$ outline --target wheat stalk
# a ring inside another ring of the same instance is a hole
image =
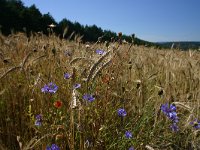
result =
[[[33,52],[31,52],[27,54],[23,60],[21,64],[21,68],[24,69],[25,63],[26,63]]]
[[[65,27],[63,34],[63,39],[67,33],[68,29],[68,27]]]
[[[70,63],[71,66],[73,63],[75,63],[80,60],[87,60],[88,61],[88,58],[84,57],[77,57],[73,59]],[[94,60],[90,59],[89,60],[93,61]]]
[[[22,67],[20,66],[15,66],[17,67],[13,67],[9,69],[3,74],[1,75],[0,79],[2,79],[6,76],[13,71],[17,70],[15,69],[20,69]]]
[[[46,135],[42,136],[39,140],[37,136],[36,136],[29,141],[26,146],[23,147],[22,150],[30,150],[34,148],[36,146],[45,138],[49,136],[52,136],[54,134],[44,134]]]
[[[87,80],[85,81],[89,82],[95,70],[99,64],[103,61],[106,56],[109,56],[107,55],[111,52],[109,51],[103,55],[102,54],[102,58],[101,56],[98,61],[95,63],[93,63],[95,64],[91,66],[89,73],[88,77],[87,75]]]
[[[96,71],[92,77],[92,81],[94,81],[97,76],[105,67],[109,65],[112,60],[111,59],[109,60],[105,63]]]

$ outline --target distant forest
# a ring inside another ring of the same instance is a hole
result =
[[[51,13],[43,14],[41,13],[38,8],[34,5],[27,7],[26,8],[21,0],[0,0],[0,30],[4,35],[8,35],[12,32],[26,32],[28,36],[29,36],[31,32],[41,32],[45,34],[48,34],[48,25],[53,24],[57,25],[54,29],[54,31],[58,36],[62,37],[63,33],[67,28],[67,32],[63,38],[67,38],[73,35],[73,36],[78,35],[83,36],[82,40],[84,41],[82,42],[95,42],[99,39],[97,38],[101,36],[103,41],[110,41],[112,37],[117,40],[117,33],[113,32],[109,30],[104,30],[99,27],[95,25],[90,25],[92,26],[87,25],[83,26],[78,22],[72,22],[69,20],[65,18],[61,21],[57,23],[54,18],[49,14]],[[154,45],[155,47],[155,44],[150,42],[145,41],[138,38],[134,38],[134,43],[138,45],[146,45],[150,46]],[[131,36],[123,35],[122,34],[122,39],[124,39],[128,42],[131,42],[132,40]]]
[[[187,49],[196,50],[200,50],[200,42],[194,41],[189,41],[191,42],[187,41],[183,41],[179,42],[162,42],[158,43],[160,42],[156,43],[161,46],[163,47],[161,48],[171,49],[169,48],[184,50],[189,50]]]

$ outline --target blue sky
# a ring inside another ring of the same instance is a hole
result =
[[[149,41],[153,42],[172,41],[200,41],[200,0],[22,0],[25,6],[31,6],[33,3],[43,14],[49,12],[54,18],[57,22],[61,21],[64,18],[66,18],[73,22],[77,21],[78,22],[83,25],[91,25],[95,24],[103,29],[108,29],[115,32],[122,32],[127,35],[134,33],[139,38]]]

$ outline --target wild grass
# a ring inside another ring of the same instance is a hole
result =
[[[28,38],[22,33],[17,33],[7,37],[0,35],[0,101],[0,149],[18,150],[16,149],[26,150],[30,149],[41,150],[53,144],[59,145],[60,149],[81,150],[89,149],[94,150],[122,150],[129,149],[132,145],[136,150],[151,149],[159,150],[164,149],[168,150],[173,149],[181,150],[186,149],[200,149],[200,136],[199,129],[195,129],[190,123],[195,119],[200,119],[200,53],[196,51],[162,50],[140,46],[125,44],[112,43],[108,44],[96,43],[86,47],[85,44],[80,43],[81,38],[75,37],[80,42],[61,39],[53,34],[48,36],[41,34],[35,34]],[[173,132],[170,128],[171,122],[160,109],[161,105],[166,103],[173,104],[177,107],[176,111],[179,118],[178,126],[180,130]],[[56,93],[43,93],[40,89],[50,82],[55,83],[59,88]],[[91,102],[83,99],[83,94],[90,94],[96,99]],[[124,117],[118,116],[118,108],[123,108],[128,114]],[[41,122],[41,126],[36,126],[36,117],[39,113],[42,117]],[[102,56],[94,52],[98,49],[106,51]],[[129,139],[125,135],[125,131],[130,131],[133,137]],[[61,107],[55,107],[55,103],[59,100],[63,103]],[[64,73],[68,73],[72,76],[68,79],[64,79]],[[76,83],[81,84],[80,88],[74,89],[73,87]]]

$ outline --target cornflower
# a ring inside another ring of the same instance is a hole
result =
[[[46,147],[46,150],[60,150],[60,149],[56,144],[52,144],[51,147],[49,146]]]
[[[174,123],[169,127],[171,128],[173,132],[177,132],[179,129],[176,123]]]
[[[118,116],[123,117],[125,117],[127,114],[125,110],[126,109],[120,108],[118,110]]]
[[[125,137],[129,139],[133,138],[132,137],[132,133],[130,131],[126,131],[125,133]]]
[[[68,73],[65,73],[64,75],[64,79],[68,79],[72,76]]]
[[[41,114],[40,114],[36,115],[35,119],[36,117],[35,125],[37,126],[41,126],[42,124],[42,118]]]
[[[190,126],[191,124],[196,130],[200,129],[200,120],[196,119],[194,121],[190,122]]]
[[[132,146],[128,149],[131,150],[135,150],[133,146]]]
[[[96,52],[97,54],[102,55],[106,52],[103,50],[97,49]]]
[[[83,94],[83,99],[86,100],[90,102],[94,101],[96,99],[92,96],[94,95],[89,94],[85,94],[84,96]]]
[[[76,83],[73,87],[75,89],[77,89],[81,87],[81,84]]]
[[[42,92],[47,93],[56,93],[57,89],[58,91],[58,86],[52,82],[51,82],[49,83],[47,84],[49,85],[44,85],[44,86],[41,90]]]
[[[178,117],[176,111],[176,106],[174,104],[170,104],[170,106],[167,102],[166,104],[162,104],[160,109],[161,109],[162,112],[172,121],[172,125],[169,127],[173,130],[171,131],[177,132],[179,129],[177,125],[179,117],[178,119]]]
[[[176,111],[176,106],[174,104],[170,104],[170,106],[167,102],[166,104],[162,104],[160,110],[161,108],[161,110],[168,118],[174,122],[176,122],[177,123],[179,118],[178,117]]]

